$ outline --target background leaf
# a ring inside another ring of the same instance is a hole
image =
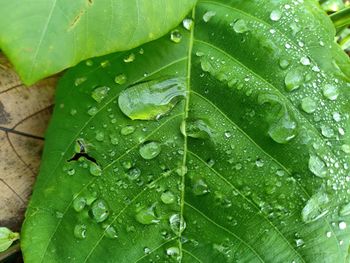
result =
[[[349,59],[334,41],[335,31],[331,21],[318,7],[315,1],[243,1],[200,1],[193,13],[194,25],[190,32],[180,27],[168,36],[126,53],[118,53],[83,63],[66,74],[59,84],[53,120],[48,132],[42,167],[27,214],[22,233],[22,247],[26,262],[60,262],[64,260],[79,262],[147,262],[151,261],[216,262],[347,262],[349,243],[349,137]],[[138,94],[138,103],[123,103]]]
[[[12,1],[2,0],[0,14],[0,47],[13,63],[18,73],[26,84],[32,84],[36,81],[74,65],[86,58],[103,55],[116,51],[126,50],[159,37],[178,24],[188,11],[193,7],[195,0],[185,0],[177,1],[173,0],[165,1],[154,0],[150,1],[126,1],[118,0],[106,1],[78,0],[73,2],[69,0],[62,1],[50,0],[23,1],[19,0]]]

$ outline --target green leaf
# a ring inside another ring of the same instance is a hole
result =
[[[19,234],[11,231],[11,230],[5,227],[0,227],[0,252],[6,251],[12,244],[15,241],[19,239]]]
[[[350,25],[350,7],[348,7],[343,9],[342,9],[339,11],[335,13],[334,13],[330,16],[335,26],[338,30],[348,26]]]
[[[81,64],[68,72],[59,83],[54,114],[48,133],[41,170],[26,216],[23,232],[22,247],[26,262],[61,262],[67,258],[76,262],[270,262],[346,262],[350,240],[349,153],[349,59],[333,41],[335,32],[332,22],[318,7],[316,1],[243,1],[200,1],[192,14],[194,23],[190,32],[180,26],[168,36],[133,50],[136,59],[128,64],[122,60],[131,52],[114,54]],[[103,68],[99,62],[107,60],[110,66]]]
[[[160,37],[179,23],[195,3],[195,0],[172,0],[162,1],[158,0],[146,1],[113,0],[109,1],[81,0],[60,0],[38,0],[34,1],[26,0],[17,0],[9,1],[3,0],[1,4],[0,15],[0,47],[8,57],[25,83],[29,85],[40,79],[61,71],[76,64],[81,61],[91,57],[104,55],[113,52],[127,50]]]

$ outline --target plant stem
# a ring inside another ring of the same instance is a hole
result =
[[[4,260],[17,253],[20,251],[20,243],[18,243],[14,245],[9,248],[5,251],[1,253],[0,254],[0,262],[2,262]]]

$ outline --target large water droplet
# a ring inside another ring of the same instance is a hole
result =
[[[210,192],[209,188],[204,179],[201,178],[197,178],[192,181],[192,191],[194,195],[199,196],[204,195]]]
[[[115,239],[118,238],[118,235],[114,227],[112,226],[108,226],[105,231],[105,236],[111,239]]]
[[[247,24],[244,19],[240,19],[238,20],[232,25],[233,29],[236,33],[244,33],[250,30],[249,29],[249,28]]]
[[[170,191],[166,191],[161,194],[161,199],[164,204],[170,204],[174,203],[176,199],[175,200],[175,195]]]
[[[108,218],[109,214],[109,209],[107,204],[104,200],[100,199],[99,199],[95,201],[94,201],[91,207],[91,214],[94,220],[99,223],[104,221]]]
[[[141,170],[138,168],[134,167],[134,168],[129,169],[127,174],[129,179],[132,180],[136,180],[141,174]]]
[[[180,43],[182,39],[182,35],[179,30],[173,30],[170,35],[170,38],[172,42],[176,43]]]
[[[302,220],[306,223],[312,222],[317,220],[321,218],[327,214],[328,212],[327,205],[329,202],[329,197],[324,193],[317,193],[309,199],[302,211]]]
[[[315,112],[316,108],[317,108],[317,104],[316,103],[312,98],[308,97],[307,97],[303,99],[302,99],[301,103],[301,107],[305,112],[310,114],[314,112]]]
[[[78,197],[74,199],[73,203],[73,207],[76,212],[78,212],[82,211],[85,207],[87,203],[87,200],[83,197]]]
[[[347,204],[341,207],[340,211],[339,212],[340,216],[346,216],[350,215],[350,203]]]
[[[185,18],[183,21],[183,27],[188,30],[191,30],[193,26],[193,20],[189,18]]]
[[[135,217],[138,222],[145,225],[154,224],[159,223],[160,220],[157,217],[155,213],[155,205],[153,205],[147,208],[143,208],[137,211],[137,213]]]
[[[100,166],[95,163],[91,162],[90,165],[90,166],[89,170],[91,175],[96,176],[101,176],[102,174],[102,170]]]
[[[179,97],[185,97],[185,84],[184,79],[178,78],[171,78],[169,79],[163,79],[154,81],[150,81],[137,84],[121,92],[118,101],[121,111],[127,116],[133,120],[146,120],[157,119],[161,116],[169,112],[176,104],[179,100]]]
[[[178,214],[174,214],[170,216],[169,221],[170,227],[175,234],[179,235],[184,231],[186,227],[186,223],[183,218],[183,217]]]
[[[292,140],[297,134],[297,124],[291,116],[286,112],[279,120],[271,125],[268,131],[268,133],[273,140],[278,143],[283,144],[284,144]]]
[[[87,231],[86,225],[82,224],[79,224],[74,227],[74,236],[79,239],[85,239],[86,237],[86,229]]]
[[[177,247],[170,247],[166,249],[166,253],[167,255],[172,257],[176,257],[180,255],[180,249]]]
[[[303,84],[304,80],[303,72],[299,69],[293,69],[288,72],[285,78],[285,82],[286,88],[288,91],[292,91],[297,89]]]
[[[92,98],[99,103],[104,99],[105,99],[105,96],[106,98],[110,89],[109,87],[105,86],[100,86],[102,87],[98,87],[94,89],[91,95]]]
[[[217,14],[216,13],[215,11],[207,11],[203,16],[204,23],[205,21],[206,23],[210,21],[212,17],[213,17]]]
[[[204,120],[200,119],[196,119],[198,120],[186,120],[182,122],[181,128],[180,128],[183,135],[186,136],[198,139],[207,139],[211,137],[212,135],[212,131],[208,124]]]
[[[323,94],[327,99],[332,100],[336,100],[338,98],[339,94],[338,88],[336,86],[328,84],[326,84],[323,89]]]
[[[270,19],[273,21],[279,21],[281,18],[282,14],[280,10],[273,10],[270,15]]]
[[[127,78],[125,74],[120,74],[116,76],[115,79],[115,83],[121,85],[125,84],[127,80]]]
[[[326,176],[327,172],[326,166],[324,162],[319,157],[315,155],[311,155],[309,159],[309,163],[308,164],[309,170],[315,175],[322,178]]]
[[[159,155],[161,151],[161,147],[160,143],[152,141],[153,142],[147,142],[142,145],[139,150],[141,157],[147,160],[153,159]]]

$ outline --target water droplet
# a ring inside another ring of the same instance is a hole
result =
[[[110,62],[107,60],[103,61],[100,63],[100,64],[102,68],[106,68],[106,67],[110,66]]]
[[[155,81],[150,81],[137,84],[121,92],[118,101],[121,111],[127,116],[133,120],[146,120],[157,119],[171,110],[179,100],[179,97],[185,97],[185,84],[184,79],[178,78],[171,78],[169,79],[163,79]]]
[[[317,110],[317,105],[315,101],[311,98],[309,97],[305,97],[307,98],[302,99],[301,103],[301,107],[305,112],[310,114],[314,112],[315,112],[316,108]]]
[[[333,137],[334,135],[334,131],[331,127],[323,125],[321,127],[321,132],[324,137],[329,138]]]
[[[79,77],[81,78],[76,78],[74,84],[76,85],[74,86],[79,86],[80,85],[88,79],[85,77]]]
[[[67,174],[71,176],[75,174],[75,169],[72,168],[67,170]]]
[[[188,30],[191,30],[193,26],[193,20],[189,18],[185,18],[182,23],[183,23],[183,27]]]
[[[197,178],[192,181],[192,190],[193,194],[197,196],[201,196],[206,194],[210,192],[209,188],[204,179],[200,178]]]
[[[129,179],[131,180],[135,180],[140,177],[141,173],[141,170],[138,168],[134,167],[134,168],[129,169],[127,174]]]
[[[207,11],[203,16],[204,23],[205,21],[206,23],[210,21],[212,17],[213,17],[217,14],[216,13],[215,11]]]
[[[182,39],[182,35],[179,30],[173,30],[170,35],[170,38],[172,42],[176,43],[180,43]]]
[[[81,212],[85,207],[87,203],[87,200],[83,197],[78,197],[74,199],[73,203],[73,207],[76,212]]]
[[[183,121],[180,129],[183,135],[186,136],[193,138],[200,139],[207,139],[211,137],[212,135],[212,131],[208,124],[204,120],[200,119],[196,119],[198,120],[188,120]]]
[[[339,212],[340,216],[346,216],[350,215],[350,203],[347,204],[341,207],[340,211]]]
[[[185,229],[186,227],[186,223],[183,218],[183,217],[178,214],[174,214],[169,217],[169,221],[170,227],[172,230],[176,235],[180,235]]]
[[[71,109],[70,114],[73,116],[77,114],[77,110],[75,109]]]
[[[160,143],[151,141],[153,142],[147,142],[142,145],[139,150],[141,157],[147,160],[153,159],[159,155],[161,151],[161,147]]]
[[[311,64],[311,62],[309,58],[307,57],[302,57],[300,61],[301,64],[306,66]]]
[[[164,204],[171,204],[175,202],[175,195],[170,191],[166,191],[161,194],[161,199]]]
[[[334,112],[332,116],[333,116],[334,121],[339,122],[341,121],[341,116],[338,112]]]
[[[347,226],[346,222],[342,221],[340,222],[339,223],[339,229],[341,230],[345,230]]]
[[[321,218],[327,214],[328,212],[327,207],[326,207],[329,202],[329,197],[324,193],[317,193],[309,199],[302,211],[302,220],[306,223],[312,222],[317,220]]]
[[[273,10],[270,15],[270,19],[273,21],[279,21],[281,18],[282,14],[280,10]]]
[[[178,256],[180,255],[180,251],[178,247],[170,247],[166,249],[166,254],[172,257]]]
[[[155,205],[153,205],[147,208],[143,208],[138,211],[135,217],[138,222],[145,225],[160,223],[158,222],[160,221],[157,217],[155,213]]]
[[[126,83],[127,79],[126,75],[124,74],[120,74],[116,76],[114,81],[115,81],[116,84],[122,85]]]
[[[92,98],[99,103],[104,99],[106,98],[110,89],[109,87],[105,86],[100,86],[102,87],[98,87],[94,89],[91,95]]]
[[[89,170],[91,175],[96,176],[101,176],[102,174],[102,170],[100,166],[93,162],[90,163],[90,168]]]
[[[328,84],[326,84],[323,89],[323,94],[327,99],[332,100],[336,100],[338,98],[339,94],[338,88],[335,86]]]
[[[299,247],[303,246],[304,245],[304,241],[301,239],[296,239],[295,242],[296,242],[296,246]]]
[[[105,231],[105,236],[111,239],[115,239],[118,238],[118,235],[114,227],[112,226],[108,226]]]
[[[283,59],[283,58],[279,60],[279,65],[281,68],[282,69],[287,69],[289,67],[290,63],[287,59]]]
[[[96,199],[98,200],[94,201],[91,207],[91,214],[94,220],[99,223],[104,221],[108,218],[109,214],[109,209],[107,204],[104,200],[100,199]]]
[[[326,234],[326,237],[329,238],[332,236],[332,232],[328,231]]]
[[[134,61],[135,59],[135,54],[134,53],[130,53],[130,54],[122,60],[126,63],[130,63]]]
[[[74,227],[74,236],[79,239],[85,239],[86,237],[86,229],[87,231],[86,225],[82,224],[79,224]]]
[[[135,132],[136,128],[135,127],[131,125],[126,125],[128,126],[123,127],[120,132],[122,134],[120,135],[126,136],[131,134]]]
[[[264,166],[264,161],[261,159],[257,159],[255,163],[258,168],[260,168]]]
[[[99,110],[95,107],[91,107],[88,111],[87,113],[91,116],[95,115],[98,111]]]
[[[299,69],[294,69],[290,71],[286,74],[285,81],[286,88],[288,91],[292,91],[297,89],[302,85],[304,81],[304,77],[302,71]]]
[[[89,59],[89,60],[86,61],[85,64],[90,67],[91,66],[95,63],[93,61]]]
[[[104,132],[102,131],[97,131],[95,137],[96,140],[100,142],[104,141]]]
[[[240,19],[236,21],[233,25],[233,30],[237,33],[244,33],[250,30],[249,29],[249,28],[247,24],[244,19]]]
[[[346,144],[343,144],[341,147],[342,151],[345,153],[350,154],[350,145]]]
[[[292,140],[297,134],[297,125],[296,123],[288,113],[285,113],[279,120],[271,125],[269,129],[268,133],[273,140],[278,143],[283,144],[284,144]]]
[[[309,159],[309,161],[308,166],[310,171],[315,175],[322,178],[326,176],[327,172],[325,163],[319,157],[315,155],[311,155]]]

